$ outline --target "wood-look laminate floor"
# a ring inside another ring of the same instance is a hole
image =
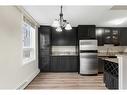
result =
[[[55,90],[60,89],[67,89],[65,90],[72,89],[89,89],[93,90],[91,89],[98,90],[105,90],[106,88],[103,82],[103,75],[101,74],[96,75],[98,76],[82,76],[77,73],[41,73],[25,88],[28,89],[52,89],[50,90],[55,89]]]

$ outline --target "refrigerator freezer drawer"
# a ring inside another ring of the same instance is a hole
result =
[[[98,64],[97,55],[92,54],[94,55],[81,56],[80,59],[80,74],[97,74],[98,72]]]

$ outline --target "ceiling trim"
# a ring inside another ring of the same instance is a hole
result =
[[[28,12],[21,6],[15,6],[22,14],[28,18],[29,18],[29,20],[35,24],[35,25],[39,27],[40,25]]]

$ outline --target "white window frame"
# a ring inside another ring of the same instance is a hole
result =
[[[29,23],[27,22],[23,19],[22,28],[22,41],[23,45],[22,43],[23,47],[22,45],[23,51],[23,56],[22,54],[23,60],[23,64],[30,63],[31,61],[35,61],[36,59],[36,49],[35,45],[36,37],[36,26],[33,27],[29,21]],[[24,31],[28,31],[25,29],[29,28],[30,32],[30,36],[29,40],[30,38],[29,43],[25,42],[30,45],[27,46],[24,46],[25,41],[24,43],[25,39],[24,41]],[[25,59],[24,55],[26,53],[28,53],[26,52],[30,52],[30,57],[26,57]],[[25,27],[26,25],[27,27],[28,28]]]

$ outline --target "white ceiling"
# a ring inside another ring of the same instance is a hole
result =
[[[116,10],[116,9],[113,10],[112,6],[63,6],[63,9],[64,19],[68,20],[72,26],[83,25],[89,25],[94,24],[99,27],[127,27],[127,10],[123,9],[125,10],[120,9]],[[54,20],[55,19],[59,18],[60,8],[60,6],[23,6],[26,11],[41,25],[51,25]]]

